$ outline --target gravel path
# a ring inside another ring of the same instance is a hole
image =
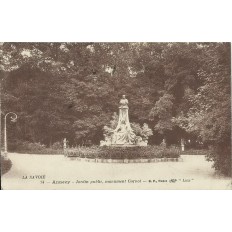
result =
[[[82,162],[75,160],[71,160],[61,155],[33,155],[12,153],[8,155],[13,164],[11,170],[2,177],[2,185],[3,189],[232,189],[231,184],[231,179],[218,176],[211,167],[212,163],[206,161],[204,156],[197,155],[193,156],[187,155],[182,156],[183,162],[140,163],[130,164],[116,164],[94,163]]]

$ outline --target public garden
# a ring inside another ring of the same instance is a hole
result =
[[[231,142],[230,63],[230,43],[0,43],[1,87],[1,148],[6,157],[1,157],[3,179],[14,184],[8,188],[19,186],[22,173],[34,174],[36,169],[42,174],[44,169],[53,179],[57,175],[71,177],[72,174],[81,178],[89,178],[105,176],[125,179],[141,174],[148,178],[181,178],[188,175],[191,180],[198,178],[204,182],[192,186],[200,188],[210,188],[207,179],[216,189],[216,181],[221,180],[222,185],[217,188],[228,188],[228,179],[231,175]],[[119,164],[103,164],[98,160],[118,160]]]

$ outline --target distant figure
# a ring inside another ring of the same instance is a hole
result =
[[[181,138],[181,150],[184,151],[185,151],[185,142],[184,138]]]
[[[166,139],[163,139],[160,145],[164,147],[166,147],[167,146],[166,141]]]
[[[67,147],[67,139],[65,137],[63,140],[63,148],[66,149]]]

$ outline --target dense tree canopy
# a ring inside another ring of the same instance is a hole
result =
[[[48,146],[66,137],[72,145],[83,144],[89,141],[97,145],[103,137],[103,128],[110,123],[113,113],[118,111],[118,102],[122,94],[126,95],[129,101],[129,107],[130,121],[134,123],[135,128],[140,128],[145,122],[153,131],[153,135],[149,140],[150,144],[159,144],[164,137],[168,143],[180,143],[181,138],[193,138],[208,144],[218,145],[214,152],[220,147],[226,150],[220,150],[221,156],[211,155],[215,161],[222,157],[225,166],[229,164],[230,137],[230,43],[225,43],[1,43],[0,48],[0,73],[3,87],[2,102],[3,113],[10,111],[16,112],[19,116],[17,124],[9,124],[9,141],[21,141],[40,142]]]

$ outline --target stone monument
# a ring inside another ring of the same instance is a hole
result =
[[[128,101],[125,96],[123,94],[122,98],[119,103],[119,117],[117,126],[113,131],[111,135],[105,138],[105,140],[100,142],[100,146],[147,146],[147,141],[143,141],[141,137],[136,135],[132,129],[129,120],[129,115],[128,111],[129,109],[128,105]]]

